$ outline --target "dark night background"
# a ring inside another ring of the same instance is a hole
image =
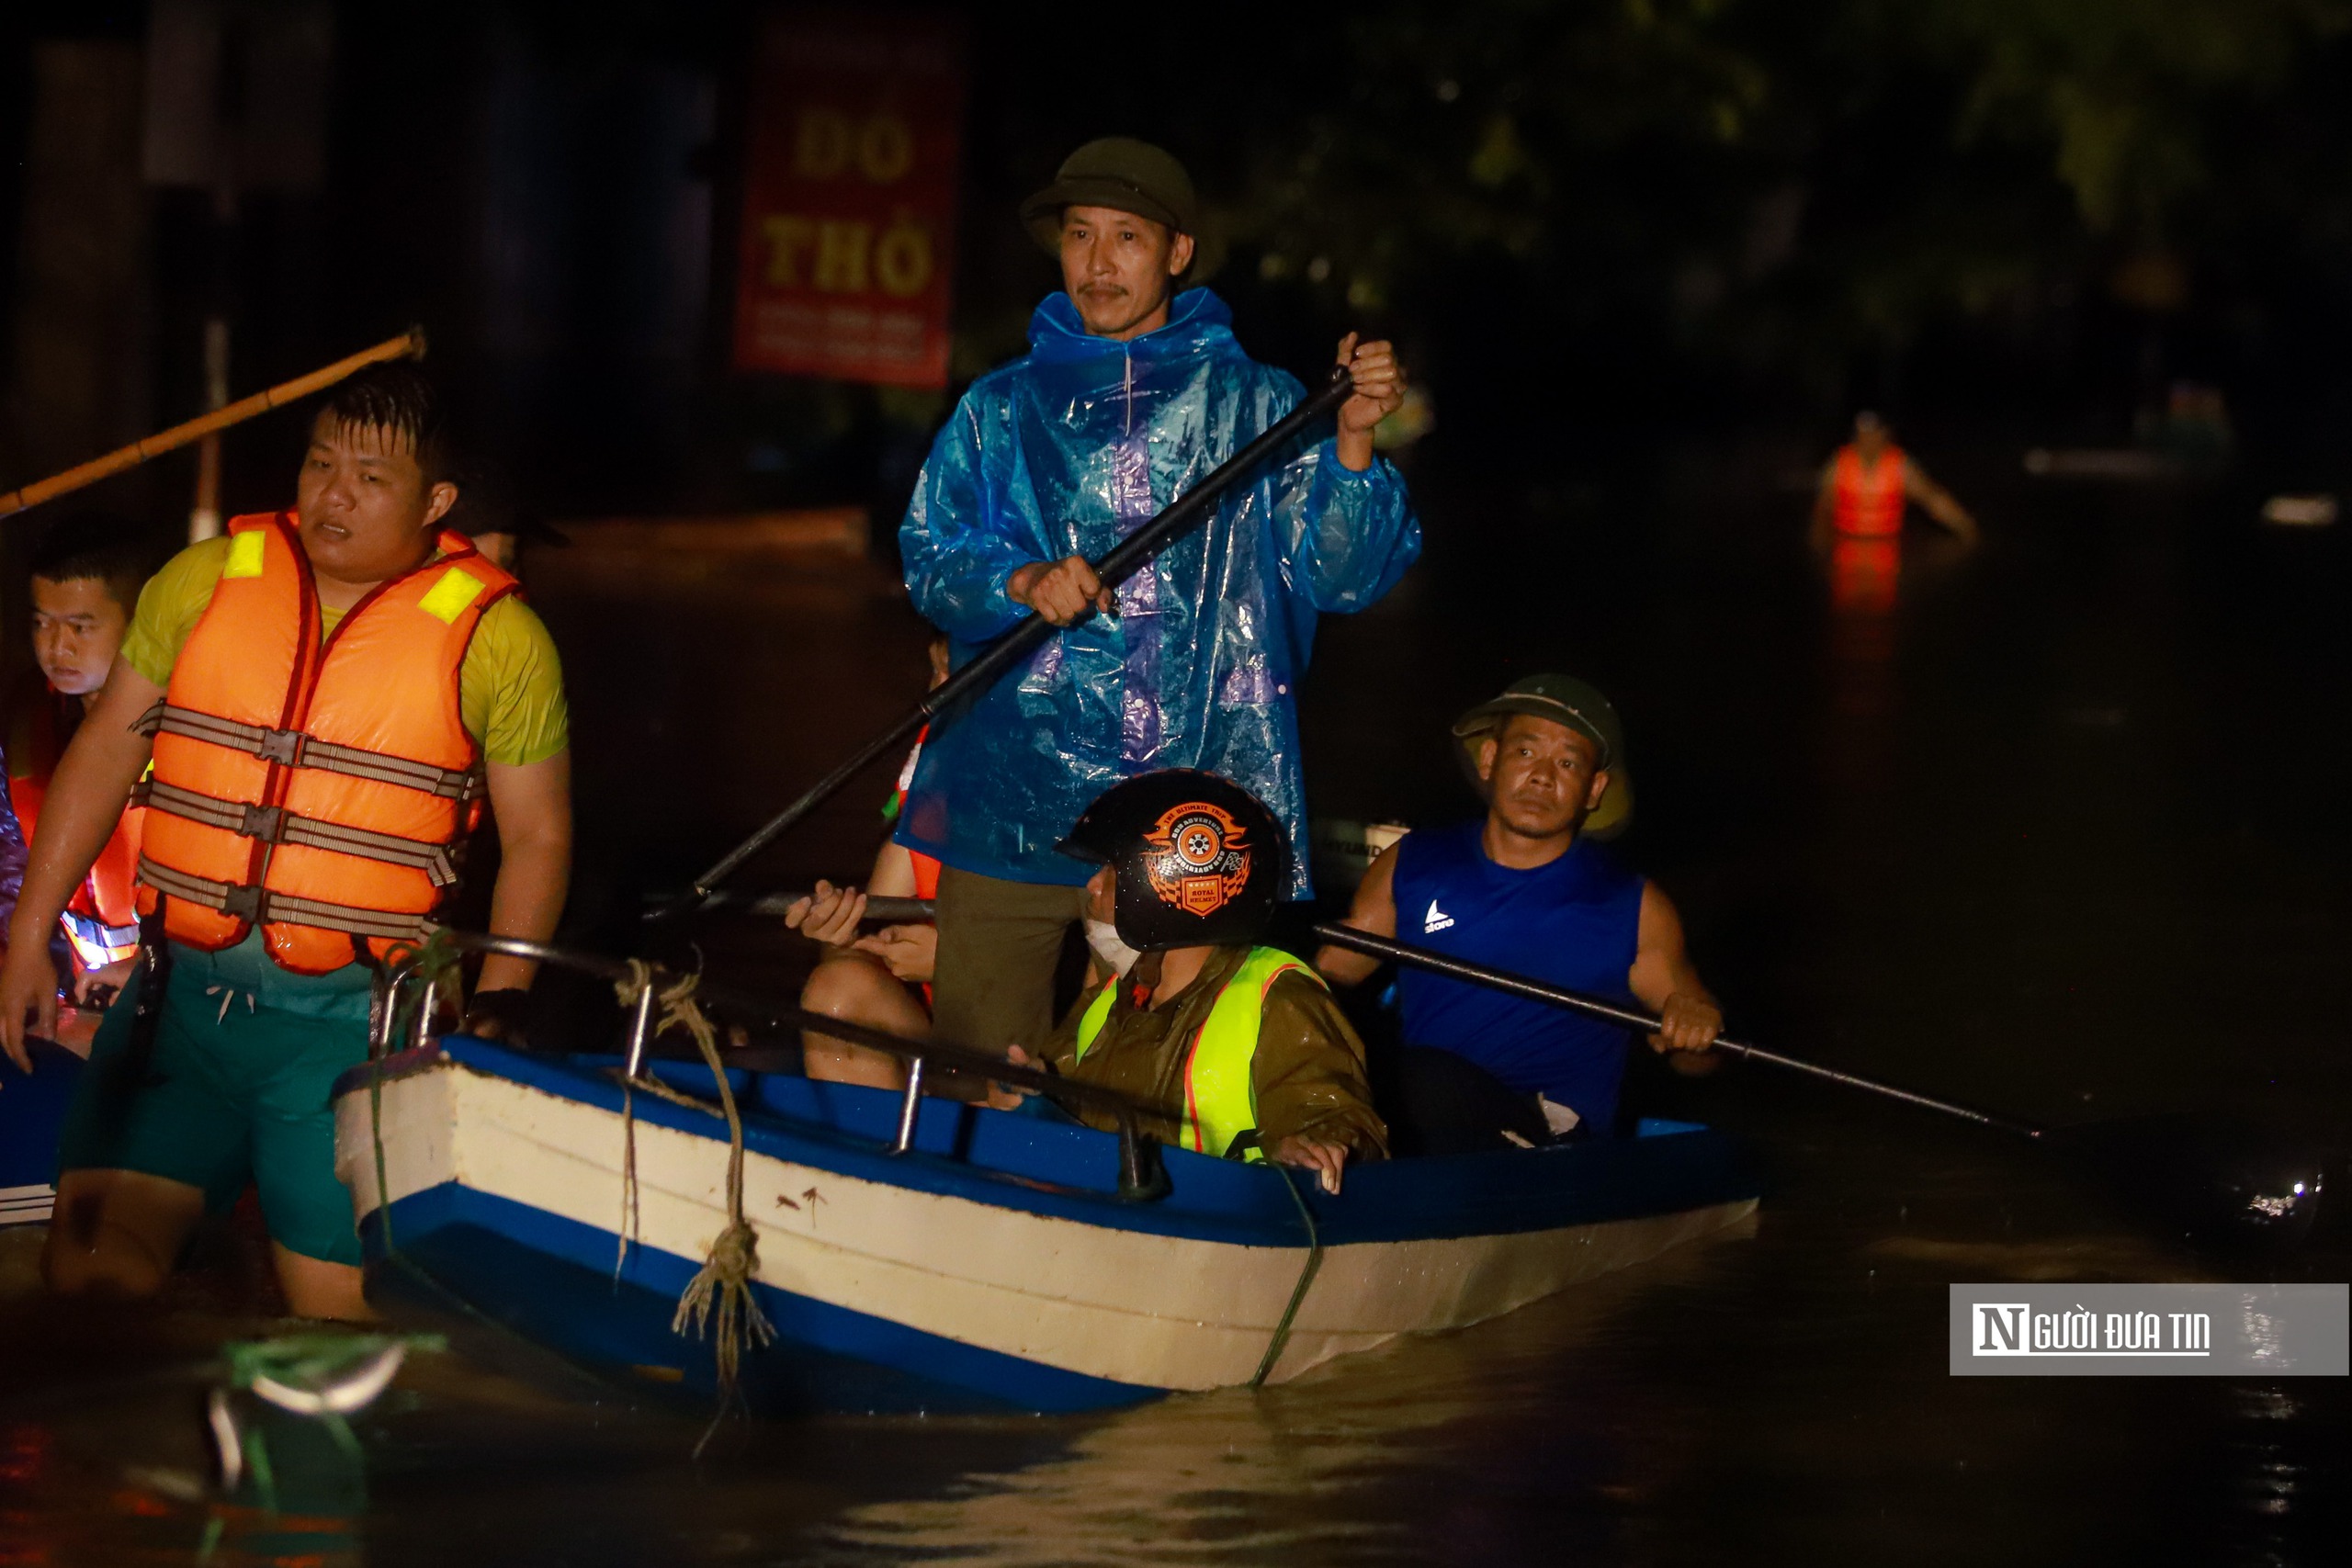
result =
[[[1779,445],[1810,458],[1859,402],[1885,408],[1917,444],[2121,442],[2177,378],[2221,388],[2249,462],[2285,483],[2339,479],[2352,186],[2343,158],[2350,8],[2331,0],[1586,0],[1582,3],[1093,10],[967,6],[971,91],[956,298],[958,379],[1019,350],[1025,314],[1053,278],[1008,214],[1077,141],[1114,130],[1161,139],[1189,158],[1214,209],[1219,288],[1258,355],[1309,371],[1349,325],[1396,333],[1439,401],[1431,465],[1602,466]],[[752,6],[337,6],[320,189],[247,195],[225,266],[240,393],[422,321],[440,369],[473,407],[481,454],[548,515],[854,502],[894,513],[944,399],[731,374],[726,356]],[[219,266],[208,195],[140,183],[141,6],[21,6],[0,22],[0,357],[10,389],[0,466],[21,480],[201,409],[199,326]],[[286,442],[232,442],[231,502],[275,502]],[[168,512],[187,483],[183,457],[101,499]]]
[[[1399,454],[1425,527],[1424,558],[1378,607],[1325,622],[1300,706],[1304,763],[1317,816],[1430,823],[1471,810],[1444,737],[1453,714],[1533,669],[1589,674],[1625,712],[1642,810],[1624,852],[1674,897],[1736,1032],[1803,1056],[2053,1124],[2143,1111],[2228,1111],[2327,1139],[2336,1153],[2318,1239],[2293,1257],[2214,1258],[1980,1128],[1755,1067],[1676,1082],[1636,1050],[1631,1095],[1750,1139],[1770,1176],[1755,1235],[1689,1248],[1476,1328],[1354,1358],[1295,1387],[1173,1399],[1106,1420],[782,1424],[690,1465],[699,1425],[521,1386],[454,1355],[371,1437],[371,1499],[314,1562],[2339,1562],[2352,1484],[2352,1409],[2341,1380],[1951,1379],[1940,1348],[1953,1280],[2346,1279],[2352,852],[2342,787],[2352,763],[2352,527],[2267,527],[2266,497],[2352,490],[2352,0],[1486,0],[1350,6],[956,6],[969,45],[950,389],[924,393],[734,372],[728,351],[757,6],[339,3],[316,68],[227,83],[253,125],[318,118],[314,187],[247,189],[225,237],[209,193],[144,180],[146,5],[0,6],[0,490],[199,412],[205,316],[232,321],[231,395],[245,394],[422,323],[470,440],[469,496],[563,523],[863,506],[874,520],[869,558],[670,547],[618,529],[524,563],[571,682],[581,818],[571,933],[641,952],[639,892],[679,884],[912,701],[923,665],[890,542],[918,465],[962,382],[1022,350],[1027,314],[1057,280],[1012,213],[1077,142],[1116,131],[1159,140],[1189,161],[1210,209],[1208,248],[1249,350],[1311,378],[1350,328],[1393,335],[1436,410],[1433,433]],[[46,1386],[59,1414],[0,1428],[0,1515],[45,1562],[185,1560],[200,1521],[126,1468],[201,1444],[190,1385],[119,1375],[211,1355],[224,1331],[181,1311],[134,1333],[0,1334],[0,1394]],[[1845,593],[1803,541],[1814,475],[1863,406],[1983,519],[1981,549],[1914,529],[1887,603]],[[877,768],[741,879],[763,889],[864,874],[888,773]],[[225,512],[284,505],[302,429],[275,413],[227,437]],[[697,926],[716,974],[789,982],[809,953],[772,921]],[[177,535],[197,463],[181,452],[86,493]],[[25,663],[21,566],[40,513],[0,532],[0,660]],[[2030,473],[2034,448],[2093,456],[2100,475]],[[271,5],[227,5],[259,37]]]
[[[956,383],[1021,351],[1028,312],[1057,278],[1011,214],[1077,141],[1114,130],[1159,139],[1189,159],[1208,201],[1212,276],[1254,354],[1312,377],[1350,327],[1394,335],[1436,407],[1436,432],[1403,455],[1428,525],[1427,560],[1378,617],[1332,626],[1303,722],[1318,810],[1365,818],[1460,809],[1442,747],[1400,740],[1529,666],[1575,661],[1629,702],[1646,755],[1645,852],[1691,880],[1745,886],[1755,912],[1720,933],[1742,955],[1774,950],[1768,882],[1743,876],[1739,858],[1808,807],[1798,788],[1734,761],[1784,718],[1766,697],[1818,684],[1816,592],[1792,548],[1810,475],[1857,407],[1872,406],[2014,546],[2057,552],[2027,602],[2062,605],[2053,645],[1939,632],[1931,570],[1905,644],[1972,713],[2022,710],[2022,680],[2046,678],[2104,606],[2115,540],[2183,539],[2191,577],[2273,569],[2211,550],[2245,537],[2262,495],[2351,484],[2341,434],[2352,413],[2352,165],[2344,161],[2352,7],[2336,0],[1491,0],[1488,4],[1104,10],[965,6],[969,71],[952,353]],[[735,372],[728,358],[756,6],[512,4],[327,6],[332,40],[303,63],[221,85],[247,125],[298,124],[304,92],[319,102],[311,187],[247,189],[224,231],[209,193],[142,179],[147,6],[18,5],[0,21],[0,475],[22,483],[201,410],[204,317],[231,320],[232,395],[267,385],[421,322],[470,442],[469,496],[556,520],[858,504],[874,517],[871,572],[761,603],[650,592],[626,570],[586,582],[582,551],[542,555],[533,582],[573,671],[582,816],[581,894],[678,881],[828,767],[919,679],[918,630],[893,587],[892,526],[956,387],[932,393]],[[2220,725],[2247,734],[2310,709],[2274,678],[2321,623],[2257,595],[2168,615],[2251,669]],[[2027,448],[2166,444],[2165,410],[2180,386],[2201,389],[2207,460],[2186,482],[2098,493],[2027,482]],[[283,504],[300,424],[277,414],[227,439],[225,512]],[[86,493],[173,532],[186,513],[196,458],[183,451]],[[775,876],[856,872],[874,792],[850,791]],[[2308,799],[2310,771],[2238,804],[2249,818]],[[283,11],[252,0],[223,13],[258,38]],[[789,718],[733,744],[744,704]],[[2335,579],[2278,568],[2317,602]],[[39,517],[5,535],[18,562]]]
[[[833,762],[919,680],[919,630],[895,590],[892,530],[928,443],[962,381],[1021,351],[1028,313],[1057,278],[1011,214],[1079,141],[1114,130],[1159,139],[1190,161],[1208,204],[1211,276],[1254,355],[1312,377],[1350,327],[1393,335],[1436,407],[1436,432],[1403,455],[1428,526],[1426,562],[1378,615],[1330,626],[1302,719],[1318,811],[1414,819],[1461,807],[1437,720],[1526,668],[1572,661],[1628,703],[1645,755],[1644,854],[1694,890],[1702,935],[1765,971],[1786,939],[1759,845],[1822,807],[1820,792],[1739,762],[1819,684],[1817,592],[1792,548],[1810,475],[1858,407],[1871,406],[2013,546],[2057,552],[2022,602],[2058,605],[2052,644],[1940,630],[1931,570],[1904,645],[1969,714],[2018,713],[2126,586],[2116,541],[2184,539],[2189,574],[2224,581],[2262,495],[2352,484],[2340,434],[2352,417],[2352,166],[2345,161],[2352,5],[2325,0],[1634,0],[1262,7],[1212,2],[1180,11],[971,5],[951,388],[935,393],[735,372],[728,363],[752,49],[765,10],[754,6],[334,5],[326,47],[220,89],[248,126],[300,125],[304,93],[319,103],[311,187],[246,189],[224,231],[209,192],[143,180],[148,6],[18,5],[0,18],[0,479],[23,483],[203,409],[203,318],[231,321],[230,393],[240,396],[422,322],[469,443],[469,498],[557,520],[857,504],[874,518],[872,571],[741,601],[550,551],[529,572],[572,672],[582,828],[575,918],[625,934],[632,887],[676,884]],[[2232,445],[2184,483],[2101,492],[2029,483],[2018,460],[2029,447],[2162,446],[2177,384],[2219,398]],[[2274,677],[2321,623],[2244,595],[2167,624],[2254,663],[2220,726],[2247,734],[2310,709]],[[225,513],[284,504],[300,422],[276,414],[226,439]],[[766,881],[859,871],[878,775],[754,874]],[[183,451],[85,493],[173,534],[187,513],[196,458]],[[2301,823],[2311,772],[2236,806]],[[1960,787],[1992,786],[1980,758],[1928,754]],[[0,601],[0,658],[24,660],[13,588]],[[223,14],[258,39],[283,9],[248,0]],[[12,565],[38,535],[38,513],[5,534]],[[2335,579],[2290,571],[2292,592],[2324,602]]]

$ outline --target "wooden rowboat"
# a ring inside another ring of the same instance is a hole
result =
[[[1637,1136],[1510,1152],[1353,1167],[1337,1197],[1277,1169],[1168,1150],[1163,1196],[1122,1197],[1121,1139],[1048,1114],[1010,1113],[925,1098],[902,1130],[899,1094],[740,1070],[729,1078],[745,1121],[744,1210],[759,1238],[753,1292],[777,1338],[743,1357],[741,1391],[755,1411],[1076,1410],[1128,1404],[1169,1392],[1286,1381],[1336,1358],[1412,1335],[1470,1325],[1737,1222],[1755,1209],[1758,1190],[1740,1147],[1727,1136],[1693,1124],[1645,1122]],[[352,1190],[371,1260],[391,1258],[527,1337],[616,1378],[714,1387],[712,1348],[671,1332],[676,1301],[728,1221],[726,1123],[708,1111],[635,1092],[627,1130],[616,1057],[548,1057],[453,1035],[348,1075],[336,1091],[338,1171]],[[700,1064],[649,1060],[643,1068],[685,1094],[709,1095],[712,1078]],[[638,1188],[625,1253],[623,1170],[632,1135]]]

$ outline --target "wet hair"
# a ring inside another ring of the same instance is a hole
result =
[[[335,386],[323,399],[320,412],[344,428],[372,429],[395,439],[414,456],[427,486],[454,479],[452,449],[444,403],[431,378],[413,364],[394,362],[369,366]]]
[[[28,557],[29,576],[54,583],[90,579],[103,581],[112,597],[127,610],[134,606],[141,587],[160,563],[162,553],[154,535],[141,525],[117,514],[89,510],[66,514],[49,528]]]

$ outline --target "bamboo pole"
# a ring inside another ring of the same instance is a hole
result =
[[[274,387],[0,497],[0,517],[6,517],[92,484],[271,410],[300,400],[343,380],[368,366],[395,359],[424,356],[426,345],[423,328],[418,327],[319,369]]]

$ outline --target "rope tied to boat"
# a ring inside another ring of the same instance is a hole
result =
[[[461,993],[465,952],[458,946],[446,929],[435,927],[421,943],[404,943],[393,948],[394,962],[406,964],[424,984],[417,1005],[422,1008],[425,995],[458,997]]]
[[[616,1247],[613,1280],[616,1288],[624,1272],[629,1249],[641,1235],[641,1223],[635,1131],[634,1091],[638,1079],[624,1068],[614,1073],[623,1090],[622,1119],[623,1140],[622,1187],[622,1212],[616,1230]],[[628,977],[615,984],[624,1013],[633,1012],[639,997],[652,985],[650,966],[641,960],[630,958]]]
[[[1314,1217],[1291,1172],[1280,1164],[1269,1162],[1268,1168],[1280,1176],[1303,1224],[1307,1241],[1307,1257],[1288,1302],[1260,1363],[1248,1386],[1255,1390],[1266,1384],[1289,1341],[1295,1321],[1323,1260],[1324,1250]]]
[[[642,961],[631,960],[628,976],[616,985],[624,1007],[632,1007],[650,989],[662,1009],[652,1031],[654,1037],[682,1028],[695,1040],[715,1082],[720,1111],[728,1124],[729,1147],[726,1179],[728,1223],[712,1243],[705,1263],[681,1294],[671,1328],[679,1336],[713,1339],[722,1413],[736,1395],[741,1358],[746,1347],[763,1347],[775,1341],[775,1331],[750,1288],[758,1269],[757,1235],[744,1214],[742,1170],[745,1152],[744,1128],[717,1044],[716,1030],[695,999],[700,976],[686,974],[659,990],[656,972]],[[625,1204],[633,1213],[636,1197],[633,1110],[626,1095],[639,1088],[666,1100],[709,1108],[648,1076],[625,1081]]]

